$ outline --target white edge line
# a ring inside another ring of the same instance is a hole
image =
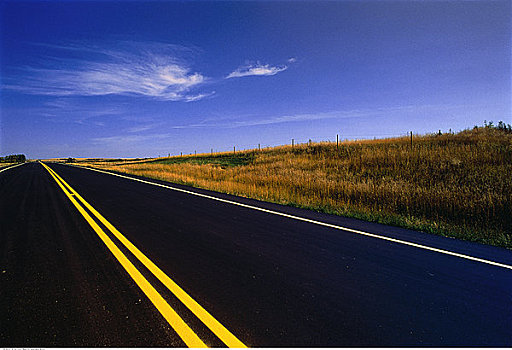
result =
[[[319,225],[335,229],[346,231],[370,237],[406,245],[439,253],[453,256],[469,260],[487,264],[512,270],[512,266],[505,264],[450,251],[445,250],[389,237],[348,228],[318,221],[301,217],[279,212],[258,207],[237,202],[216,197],[191,191],[144,180],[93,168],[74,166],[78,168],[86,169],[124,178],[181,192],[226,203],[264,212],[289,218],[301,221]]]
[[[21,163],[16,165],[15,165],[4,168],[0,170],[0,173],[7,170],[23,165],[24,165],[28,163]]]

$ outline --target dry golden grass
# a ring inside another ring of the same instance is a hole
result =
[[[5,162],[7,163],[0,163],[0,169],[5,168],[16,164],[18,163],[9,163]]]
[[[480,128],[455,134],[415,137],[412,148],[408,138],[344,142],[338,148],[332,143],[278,147],[268,150],[239,152],[235,157],[244,157],[245,166],[221,166],[211,159],[216,156],[199,155],[195,157],[168,158],[155,162],[142,162],[130,164],[97,162],[91,166],[184,184],[275,202],[310,208],[327,212],[391,224],[503,246],[512,247],[512,134],[488,128]]]

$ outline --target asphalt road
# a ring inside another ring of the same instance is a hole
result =
[[[243,343],[252,347],[397,346],[512,346],[512,269],[466,258],[474,257],[512,267],[512,252],[504,249],[439,237],[403,229],[334,216],[176,185],[167,185],[270,210],[400,240],[394,242],[215,200],[89,170],[49,163],[54,171],[196,301]],[[0,177],[0,345],[7,347],[93,346],[186,346],[181,338],[116,259],[45,168],[41,164],[33,163],[2,171]],[[169,304],[208,346],[224,345],[209,329],[126,249],[121,247],[125,254]],[[455,256],[401,243],[409,242],[463,255]]]

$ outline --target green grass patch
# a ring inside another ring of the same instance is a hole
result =
[[[255,157],[254,153],[239,153],[237,154],[223,154],[207,156],[203,155],[195,156],[189,156],[173,157],[161,159],[154,160],[149,162],[156,164],[182,164],[186,163],[191,164],[204,165],[209,164],[219,166],[223,168],[240,166],[249,165],[254,161]]]

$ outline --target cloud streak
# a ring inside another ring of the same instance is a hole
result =
[[[192,90],[200,86],[207,81],[206,77],[200,73],[192,71],[187,63],[177,58],[175,46],[160,44],[131,43],[122,43],[119,49],[115,50],[96,47],[58,46],[50,47],[60,54],[56,58],[44,60],[43,67],[28,67],[20,68],[21,73],[15,78],[8,79],[4,87],[10,89],[29,94],[55,96],[90,96],[115,95],[131,95],[148,97],[163,100],[192,102],[209,96],[214,93],[193,93]]]
[[[364,118],[367,117],[384,117],[392,113],[401,113],[416,114],[422,112],[438,112],[455,110],[462,107],[467,107],[464,105],[405,105],[402,106],[371,108],[311,113],[303,113],[274,116],[261,117],[249,116],[242,120],[224,118],[223,122],[208,122],[172,127],[177,129],[194,128],[232,128],[247,127],[285,123],[296,122],[303,122],[319,120],[332,119]]]
[[[152,141],[152,142],[164,139],[167,139],[171,137],[171,135],[166,133],[160,134],[136,135],[120,135],[94,138],[91,140],[93,144],[111,147],[114,146],[130,146],[134,145],[148,141]]]
[[[270,66],[269,64],[263,65],[259,63],[255,63],[257,64],[248,65],[240,67],[226,76],[226,79],[243,77],[250,76],[272,76],[289,68],[286,65],[282,66]]]
[[[138,133],[146,131],[157,128],[158,127],[163,125],[163,123],[152,123],[148,124],[145,124],[131,127],[127,129],[127,132],[132,133]]]

